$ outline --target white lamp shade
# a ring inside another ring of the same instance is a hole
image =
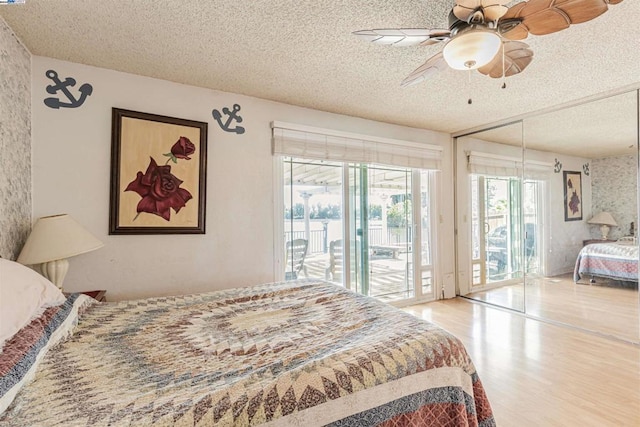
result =
[[[596,215],[589,220],[588,219],[588,223],[593,224],[612,226],[617,226],[616,222],[610,213],[605,211],[606,212],[601,212]]]
[[[95,250],[103,246],[103,243],[85,229],[67,214],[42,217],[37,221],[22,250],[17,260],[20,264],[31,265],[64,259]]]
[[[499,52],[502,41],[500,37],[495,31],[476,31],[472,30],[457,35],[446,44],[443,50],[443,56],[450,67],[457,70],[473,70],[488,64],[495,56]]]

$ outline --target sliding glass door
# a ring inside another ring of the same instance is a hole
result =
[[[544,273],[542,256],[544,252],[542,247],[543,239],[541,238],[544,227],[543,214],[543,206],[545,181],[541,180],[525,180],[523,188],[523,209],[525,230],[524,231],[524,266],[525,274],[531,277],[538,277]]]
[[[355,268],[358,273],[354,279],[355,290],[363,294],[389,301],[406,299],[415,297],[413,271],[412,231],[413,227],[411,190],[412,170],[370,165],[350,165],[349,169],[350,195],[353,217],[351,232],[351,240],[355,242]]]
[[[431,299],[435,298],[433,234],[433,216],[435,172],[367,164],[344,164],[333,162],[284,158],[285,184],[285,255],[286,264],[285,279],[294,279],[302,277],[321,278],[338,283],[357,292],[386,301],[400,301],[414,299]]]
[[[500,286],[512,281],[522,280],[522,266],[521,243],[522,239],[521,192],[521,180],[514,177],[495,177],[479,175],[471,175],[472,194],[473,230],[472,236],[474,275],[473,285],[477,287],[485,287]]]
[[[316,160],[304,160],[289,158],[283,159],[284,180],[284,249],[285,280],[292,280],[300,278],[317,278],[342,282],[342,255],[335,242],[341,242],[343,231],[342,214],[343,210],[342,179],[342,171],[343,167],[341,163]]]

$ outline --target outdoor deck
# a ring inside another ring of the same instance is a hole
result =
[[[412,296],[408,291],[406,280],[407,253],[400,253],[397,258],[391,257],[382,257],[370,260],[370,290],[369,295],[377,298],[383,301],[390,301],[402,299]],[[307,256],[304,264],[306,268],[307,277],[331,280],[331,276],[327,276],[327,269],[329,266],[329,254],[318,253],[320,254],[311,254]],[[300,277],[305,278],[304,272],[301,272]]]

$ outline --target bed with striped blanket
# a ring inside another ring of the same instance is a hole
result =
[[[461,341],[443,329],[390,306],[324,281],[300,280],[200,294],[109,303],[86,303],[86,298],[73,297],[57,311],[71,310],[79,303],[86,305],[78,313],[77,325],[72,335],[48,350],[31,380],[0,417],[0,426],[118,426],[122,425],[255,426],[329,425],[336,426],[495,426],[491,408],[472,362]],[[48,319],[72,317],[48,311]],[[28,344],[12,355],[29,354]],[[53,329],[41,323],[36,332]],[[29,343],[39,342],[31,330]]]

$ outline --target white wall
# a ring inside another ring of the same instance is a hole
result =
[[[582,220],[564,221],[564,192],[563,171],[573,171],[582,172],[584,164],[588,163],[590,159],[549,152],[543,152],[527,149],[526,154],[527,161],[532,160],[544,162],[554,165],[557,158],[562,164],[562,170],[557,173],[552,173],[549,178],[548,185],[543,204],[543,210],[546,216],[543,220],[549,225],[543,229],[544,270],[543,275],[552,276],[568,273],[573,271],[578,253],[583,246],[583,240],[590,238],[588,221],[591,217],[592,207],[592,189],[591,176],[582,173],[581,179],[582,189]]]
[[[72,258],[64,290],[107,289],[109,300],[198,292],[268,282],[274,279],[274,220],[273,193],[273,168],[270,121],[278,120],[345,131],[440,145],[445,146],[440,232],[441,257],[440,278],[453,277],[453,200],[445,195],[453,194],[450,137],[445,134],[387,124],[311,110],[234,94],[220,92],[42,57],[34,57],[32,78],[33,134],[33,218],[64,212],[69,213],[106,244],[102,249]],[[209,122],[206,229],[206,235],[108,236],[108,226],[112,107],[201,121]],[[51,82],[44,73],[53,68],[62,79],[73,76],[77,81],[77,87],[84,83],[93,84],[93,93],[81,108],[52,110],[44,105],[45,89]],[[222,131],[211,115],[212,110],[237,104],[241,105],[241,114],[246,132],[242,135]]]

